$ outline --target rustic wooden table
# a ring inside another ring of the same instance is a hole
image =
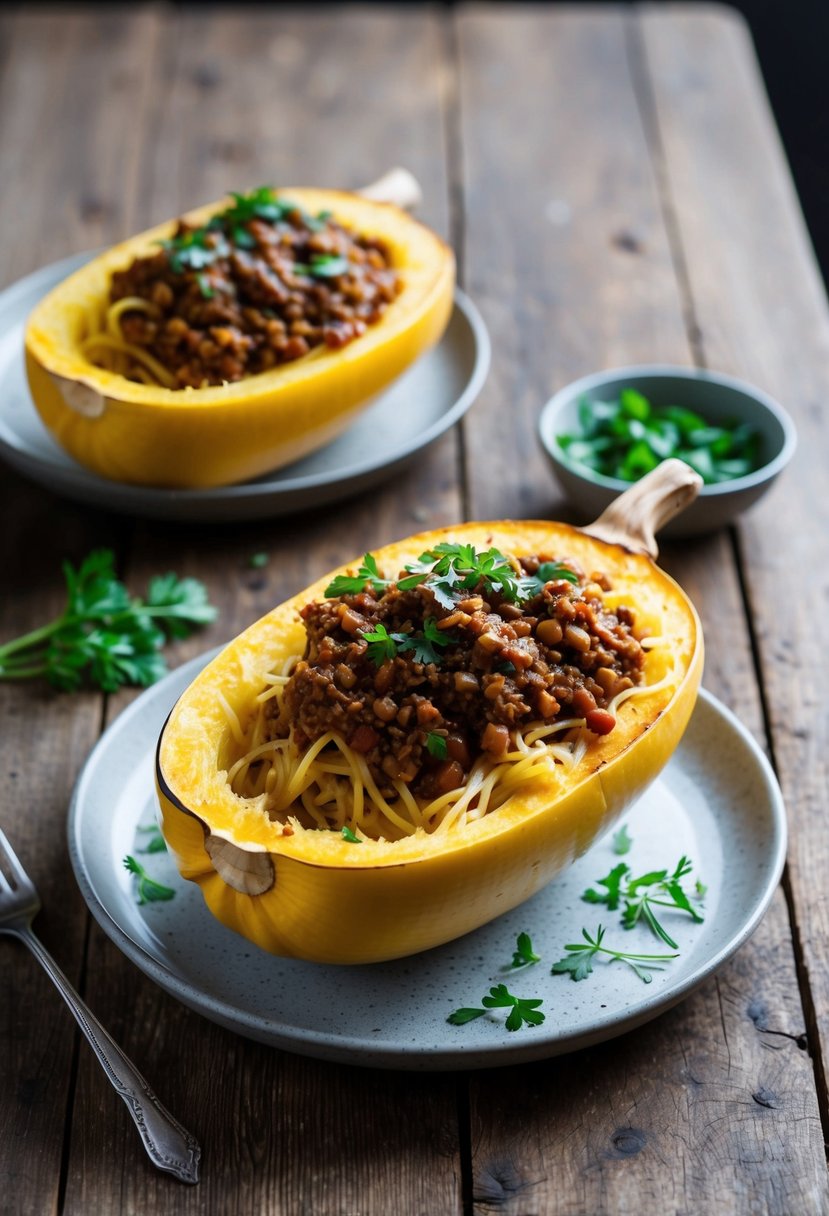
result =
[[[606,366],[656,359],[740,373],[779,397],[796,417],[801,443],[793,469],[734,530],[665,550],[665,562],[697,602],[707,634],[706,686],[734,709],[773,757],[787,801],[792,841],[786,878],[755,938],[682,1005],[636,1032],[585,1052],[535,1065],[465,1074],[413,1075],[329,1065],[264,1048],[212,1025],[161,992],[119,953],[88,915],[69,868],[64,819],[72,783],[95,740],[130,696],[58,695],[44,687],[0,686],[2,785],[0,818],[43,892],[40,934],[94,1009],[204,1145],[203,1181],[192,1190],[154,1172],[133,1127],[44,975],[16,943],[1,942],[0,1209],[6,1213],[615,1213],[826,1212],[829,884],[825,883],[829,654],[818,636],[829,608],[829,520],[823,418],[829,393],[829,313],[746,32],[722,7],[613,8],[497,5],[448,9],[402,7],[5,9],[0,17],[0,282],[5,284],[65,253],[105,244],[231,188],[270,182],[357,186],[398,161],[412,168],[425,188],[423,216],[456,246],[462,283],[483,311],[495,346],[492,375],[467,421],[392,485],[333,509],[244,527],[147,524],[75,505],[0,472],[0,637],[9,637],[60,610],[59,561],[110,545],[131,584],[168,567],[204,578],[222,615],[215,627],[172,650],[172,663],[221,641],[340,560],[407,533],[460,518],[559,517],[566,511],[535,444],[535,416],[551,391],[577,375]],[[267,569],[250,570],[250,553],[268,551]]]

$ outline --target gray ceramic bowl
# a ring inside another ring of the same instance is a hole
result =
[[[665,537],[690,536],[710,532],[726,524],[762,496],[793,455],[796,444],[795,426],[783,408],[764,392],[736,378],[697,369],[665,365],[639,365],[601,372],[576,380],[556,393],[544,407],[539,420],[539,437],[557,477],[571,502],[593,520],[631,483],[602,475],[570,460],[557,441],[558,434],[579,433],[579,400],[606,401],[617,399],[621,390],[629,386],[640,391],[656,406],[679,405],[695,411],[712,423],[750,423],[760,434],[762,465],[757,471],[731,481],[703,487],[696,501],[662,531]]]

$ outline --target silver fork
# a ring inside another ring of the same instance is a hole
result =
[[[114,1088],[124,1100],[137,1127],[148,1155],[157,1167],[188,1183],[197,1184],[201,1150],[197,1141],[162,1105],[146,1081],[87,1007],[32,930],[32,921],[42,906],[36,888],[0,829],[0,932],[19,938],[26,944],[50,976],[72,1012]]]

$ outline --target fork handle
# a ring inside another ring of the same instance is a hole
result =
[[[147,1082],[100,1023],[74,989],[46,949],[30,929],[14,929],[16,936],[23,940],[48,973],[66,1002],[113,1086],[123,1099],[137,1127],[148,1155],[160,1170],[170,1173],[183,1182],[194,1184],[198,1182],[201,1150],[197,1140],[162,1105]]]

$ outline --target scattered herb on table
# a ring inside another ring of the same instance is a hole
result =
[[[544,1001],[540,998],[520,998],[510,993],[505,984],[499,984],[490,988],[489,995],[482,997],[482,1007],[463,1007],[452,1012],[447,1019],[450,1024],[463,1025],[485,1015],[494,1009],[505,1008],[510,1010],[505,1023],[508,1032],[519,1030],[523,1025],[536,1026],[544,1023],[545,1015],[539,1010]]]
[[[138,905],[142,905],[153,902],[167,901],[173,899],[175,895],[175,891],[152,878],[141,864],[131,855],[126,855],[123,861],[125,868],[136,877],[136,892]]]
[[[80,687],[86,674],[89,682],[110,693],[127,684],[147,687],[166,673],[168,667],[160,649],[168,637],[183,638],[195,628],[215,620],[218,610],[209,603],[205,586],[194,578],[180,579],[172,573],[152,578],[145,600],[132,596],[115,575],[113,552],[103,549],[91,552],[76,570],[68,561],[62,565],[67,591],[67,604],[60,618],[0,646],[0,680],[20,680],[43,677],[61,690],[72,691]]]
[[[556,435],[559,445],[572,463],[583,465],[597,473],[631,482],[636,481],[669,457],[678,457],[695,469],[707,484],[715,484],[747,475],[760,466],[760,436],[756,429],[745,423],[713,425],[692,410],[675,405],[655,406],[640,392],[632,388],[624,388],[616,401],[606,402],[581,397],[578,410],[580,431]]]
[[[268,565],[269,558],[268,554],[264,552],[253,553],[249,558],[248,564],[251,569],[261,569]]]
[[[628,853],[632,846],[632,840],[628,833],[627,826],[623,825],[613,836],[612,841],[613,852],[617,855],[624,855]]]
[[[643,982],[648,983],[652,982],[652,971],[665,969],[661,965],[678,957],[678,953],[666,955],[657,955],[615,950],[603,944],[605,930],[600,924],[593,938],[586,928],[582,928],[583,942],[566,944],[564,948],[568,953],[552,966],[552,974],[569,974],[572,980],[579,981],[586,979],[593,971],[593,960],[600,954],[608,957],[611,962],[620,961],[630,967]]]
[[[516,946],[510,966],[516,968],[535,964],[541,961],[541,956],[535,953],[530,935],[525,932],[521,932],[518,936],[516,942]]]
[[[651,871],[635,878],[626,863],[620,863],[604,878],[597,881],[604,891],[589,888],[582,893],[584,902],[606,905],[609,910],[615,911],[623,900],[622,925],[629,930],[641,922],[647,925],[657,938],[674,950],[679,947],[659,919],[656,910],[663,908],[686,913],[697,923],[701,923],[704,918],[682,885],[682,881],[693,869],[693,863],[683,855],[672,872],[666,869]],[[702,884],[697,884],[694,898],[699,902],[705,889]]]

